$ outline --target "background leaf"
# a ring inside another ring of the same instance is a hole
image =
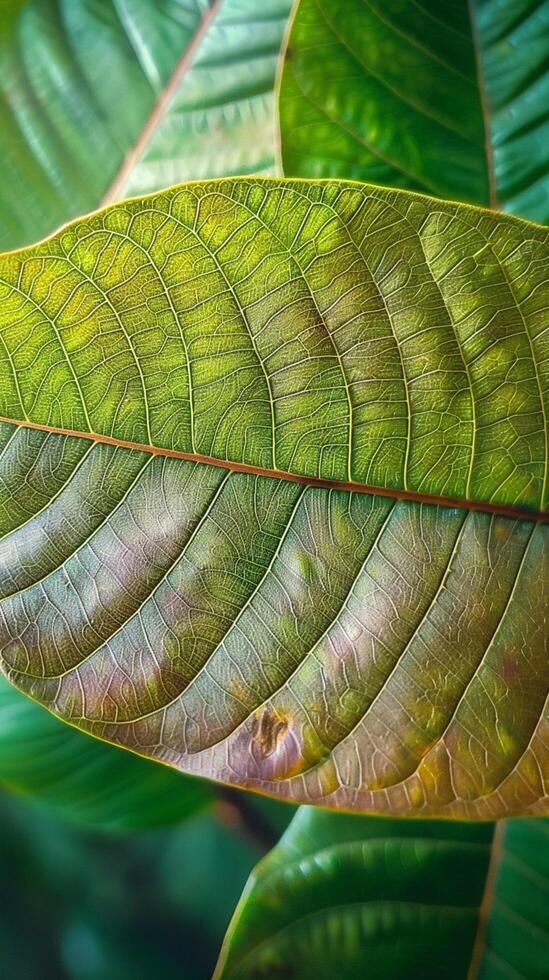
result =
[[[475,0],[471,2],[407,4],[392,0],[301,0],[296,10],[287,51],[280,95],[282,162],[286,176],[354,178],[502,208],[539,221],[549,220],[549,75],[545,68],[549,32],[549,2],[532,4],[527,0],[503,3],[498,0]]]
[[[544,820],[507,821],[501,825],[502,839],[491,856],[493,825],[458,822],[416,821],[350,816],[302,807],[276,848],[260,862],[248,882],[227,934],[215,977],[242,980],[256,976],[314,978],[373,976],[378,980],[407,980],[411,976],[465,980],[519,977],[542,980],[547,961],[546,900],[549,878],[543,861],[538,867],[532,857],[541,843],[545,850],[548,823]],[[488,921],[484,925],[480,913],[481,904]]]
[[[99,4],[85,0],[29,0],[20,4],[0,4],[0,150],[3,180],[0,189],[0,248],[10,248],[42,238],[70,218],[98,207],[102,200],[146,191],[187,178],[269,170],[273,169],[273,88],[275,64],[291,0],[264,0],[259,10],[254,0],[105,0]]]
[[[274,145],[275,133],[274,80],[284,30],[292,0],[224,0],[211,24],[183,81],[176,89],[161,122],[128,175],[128,180],[117,188],[117,198],[143,194],[186,180],[247,174],[275,173]]]
[[[184,820],[205,807],[215,798],[215,791],[205,782],[182,776],[167,767],[153,765],[151,761],[125,753],[63,724],[34,702],[19,693],[0,676],[0,785],[11,792],[48,806],[57,816],[105,831],[115,832],[134,830]]]
[[[96,833],[54,818],[51,813],[0,794],[0,856],[3,872],[0,888],[3,927],[0,939],[2,970],[6,976],[58,980],[103,980],[110,976],[120,980],[143,980],[159,974],[164,980],[210,980],[222,938],[247,875],[263,852],[216,808],[178,825],[113,836]],[[32,928],[33,942],[28,940]]]
[[[343,184],[245,180],[188,186],[117,207],[77,223],[35,249],[4,257],[2,414],[32,426],[3,423],[4,473],[2,644],[4,669],[18,686],[90,732],[194,772],[296,799],[367,809],[489,817],[546,808],[542,784],[547,669],[545,617],[547,525],[536,519],[546,491],[544,332],[546,231],[530,224],[406,194]],[[104,434],[90,442],[62,429]],[[112,443],[148,441],[150,449]],[[58,433],[37,430],[36,425],[61,427]]]
[[[478,975],[479,980],[506,980],[511,976],[519,976],[534,980],[545,980],[549,958],[549,846],[549,821],[545,819],[521,819],[500,822],[496,835],[493,859],[493,880],[488,881],[484,912],[486,920],[480,932],[474,967],[473,980]]]

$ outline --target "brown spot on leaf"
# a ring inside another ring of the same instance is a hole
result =
[[[264,758],[268,758],[276,749],[280,740],[288,728],[288,720],[275,709],[272,706],[268,706],[255,714],[252,723],[252,738],[254,743]]]

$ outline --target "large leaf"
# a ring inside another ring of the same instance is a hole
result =
[[[547,231],[523,221],[408,194],[341,182],[292,182],[246,179],[191,185],[123,204],[76,223],[33,249],[7,255],[0,262],[2,466],[0,643],[3,668],[16,685],[78,727],[189,771],[290,798],[361,809],[486,817],[546,809],[547,576]]]
[[[478,0],[451,2],[427,0],[421,4],[384,0],[300,0],[289,40],[280,96],[283,168],[287,176],[356,178],[499,207],[536,220],[549,220],[549,74],[546,69],[549,22],[549,2]]]
[[[221,980],[254,978],[260,976],[323,980],[374,977],[378,980],[407,980],[415,976],[427,980],[503,980],[511,977],[541,980],[546,976],[549,948],[547,925],[548,868],[537,865],[534,855],[540,844],[544,855],[549,822],[542,820],[507,821],[499,828],[491,855],[492,825],[460,822],[410,821],[341,815],[303,807],[278,845],[258,866],[251,876],[229,928],[215,976]]]
[[[62,724],[40,706],[20,694],[0,676],[0,785],[11,792],[32,799],[61,817],[101,830],[118,832],[178,822],[191,816],[214,799],[214,792],[204,781],[185,778],[171,770],[117,749]]]
[[[7,248],[37,240],[70,218],[97,207],[102,200],[152,190],[183,179],[271,170],[274,166],[273,87],[276,61],[291,0],[263,0],[259,8],[255,0],[74,0],[25,0],[0,4],[0,150],[2,181],[0,188],[0,247]]]

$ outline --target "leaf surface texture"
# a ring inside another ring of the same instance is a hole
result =
[[[0,645],[4,671],[18,687],[90,733],[197,774],[299,800],[370,810],[480,817],[545,810],[547,659],[547,381],[547,232],[538,226],[458,205],[344,182],[295,182],[254,179],[190,185],[117,206],[72,225],[45,243],[2,259],[0,522]]]

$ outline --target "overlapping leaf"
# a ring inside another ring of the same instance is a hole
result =
[[[549,25],[549,3],[524,0],[508,3],[491,0],[453,3],[430,0],[421,4],[382,0],[301,0],[296,11],[288,46],[280,96],[283,167],[287,176],[356,178],[502,208],[535,220],[549,221],[549,77],[546,66]]]
[[[96,735],[193,772],[295,799],[356,808],[489,817],[546,808],[547,526],[547,234],[541,227],[461,206],[354,184],[250,179],[191,185],[116,207],[76,223],[46,243],[2,258],[0,391],[3,441],[0,629],[3,669],[20,688]]]
[[[8,248],[38,240],[72,217],[128,194],[146,192],[186,178],[269,171],[274,167],[273,89],[276,61],[291,0],[264,0],[259,9],[255,0],[103,0],[98,4],[82,0],[24,0],[0,4],[0,158],[2,166],[0,193],[0,247]]]
[[[521,819],[506,821],[498,826],[492,860],[492,879],[488,880],[483,911],[472,968],[471,980],[505,980],[510,976],[522,976],[532,980],[545,980],[549,958],[549,932],[547,928],[549,900],[549,821],[545,819]]]
[[[257,867],[247,885],[228,932],[216,974],[217,978],[245,980],[249,977],[348,978],[371,976],[381,980],[406,980],[410,977],[456,980],[502,980],[511,976],[544,980],[549,949],[546,926],[548,878],[546,860],[547,820],[513,820],[500,824],[492,847],[493,825],[475,823],[395,820],[335,814],[303,807],[277,846]]]

